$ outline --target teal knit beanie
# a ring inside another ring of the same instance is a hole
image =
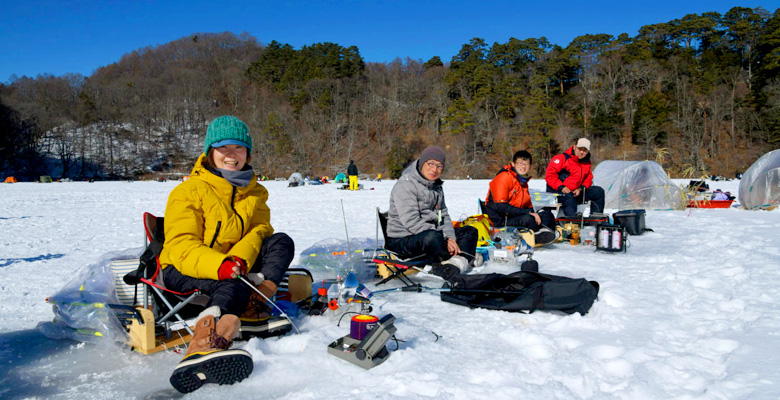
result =
[[[247,152],[251,154],[252,146],[252,139],[249,133],[249,129],[245,123],[239,119],[233,116],[220,116],[211,121],[208,126],[204,143],[204,153],[207,154],[209,149],[216,144],[220,147],[229,144],[235,144],[243,146],[247,148]]]

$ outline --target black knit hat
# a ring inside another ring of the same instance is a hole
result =
[[[434,160],[438,161],[442,163],[442,165],[446,165],[446,157],[444,152],[439,146],[430,146],[423,150],[420,157],[420,161],[421,165],[430,160]]]

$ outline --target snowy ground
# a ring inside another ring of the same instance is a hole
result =
[[[404,341],[384,364],[366,371],[326,353],[328,343],[348,333],[349,327],[325,317],[307,317],[296,321],[303,333],[267,340],[254,339],[237,344],[252,353],[255,372],[244,382],[231,386],[209,385],[185,397],[192,398],[275,398],[298,399],[392,398],[507,399],[526,398],[555,399],[777,399],[780,395],[780,276],[780,211],[749,211],[734,208],[717,210],[649,211],[646,220],[653,232],[631,238],[627,254],[602,254],[589,247],[558,244],[535,252],[541,272],[600,281],[601,296],[586,316],[538,312],[529,315],[469,309],[442,302],[436,294],[391,292],[374,296],[375,315],[395,314],[398,337]],[[179,398],[167,379],[181,356],[172,352],[146,356],[113,347],[49,340],[34,330],[38,322],[52,319],[51,308],[43,300],[61,288],[71,277],[105,253],[137,247],[143,244],[141,216],[145,210],[163,216],[166,198],[177,182],[5,184],[0,189],[0,398]],[[286,182],[268,182],[273,227],[292,236],[299,252],[324,238],[345,239],[342,201],[351,238],[375,238],[375,207],[386,210],[393,181],[363,183],[369,190],[354,192],[336,190],[336,184],[287,189]],[[477,200],[487,193],[487,181],[447,181],[444,187],[453,220],[477,213]],[[710,183],[710,187],[738,192],[738,181]],[[486,270],[510,272],[514,267],[491,265]],[[434,277],[422,281],[431,286],[441,285]],[[542,189],[542,181],[534,180],[531,188]]]

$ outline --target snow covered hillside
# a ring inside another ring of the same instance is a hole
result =
[[[374,315],[394,314],[400,348],[390,341],[390,359],[368,371],[327,354],[327,344],[349,332],[349,326],[326,317],[304,317],[296,321],[302,332],[278,338],[237,343],[254,356],[254,372],[247,380],[232,386],[206,385],[186,398],[340,399],[349,398],[512,399],[777,399],[780,395],[780,244],[780,211],[748,211],[732,208],[676,211],[647,211],[646,222],[655,231],[631,238],[627,254],[595,253],[594,248],[559,243],[535,252],[541,272],[599,281],[601,288],[599,299],[586,316],[540,312],[517,314],[461,307],[440,301],[434,293],[381,293],[373,297]],[[82,399],[179,398],[167,379],[182,355],[171,352],[145,356],[112,346],[48,340],[34,329],[38,322],[52,319],[51,307],[43,302],[86,266],[98,261],[104,253],[140,247],[143,243],[141,215],[145,210],[163,216],[167,195],[177,182],[101,182],[95,183],[3,184],[0,191],[0,398]],[[368,190],[353,192],[338,190],[336,184],[287,188],[287,182],[267,182],[273,227],[295,239],[297,253],[326,238],[345,239],[344,214],[351,239],[376,237],[376,207],[386,210],[393,181],[362,182]],[[477,213],[477,199],[485,196],[489,181],[446,181],[444,187],[451,217],[458,219]],[[710,186],[737,193],[739,181],[709,182]],[[516,266],[489,264],[482,271],[513,272]],[[430,286],[440,287],[439,278],[413,278]],[[543,181],[532,180],[532,188],[543,190]]]

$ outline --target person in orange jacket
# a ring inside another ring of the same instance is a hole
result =
[[[533,207],[528,187],[528,181],[532,178],[529,174],[532,163],[532,156],[526,149],[515,152],[511,163],[504,166],[491,181],[485,202],[485,211],[496,227],[509,226],[530,228],[535,234],[535,238],[538,243],[551,243],[555,238],[555,216],[548,210],[541,210],[537,213]]]
[[[604,213],[605,193],[602,187],[593,186],[593,178],[590,154],[591,142],[585,138],[580,138],[575,144],[564,152],[553,157],[547,167],[545,178],[547,185],[547,192],[559,193],[558,201],[563,205],[564,216],[575,216],[577,212],[577,205],[591,200],[590,213]]]

